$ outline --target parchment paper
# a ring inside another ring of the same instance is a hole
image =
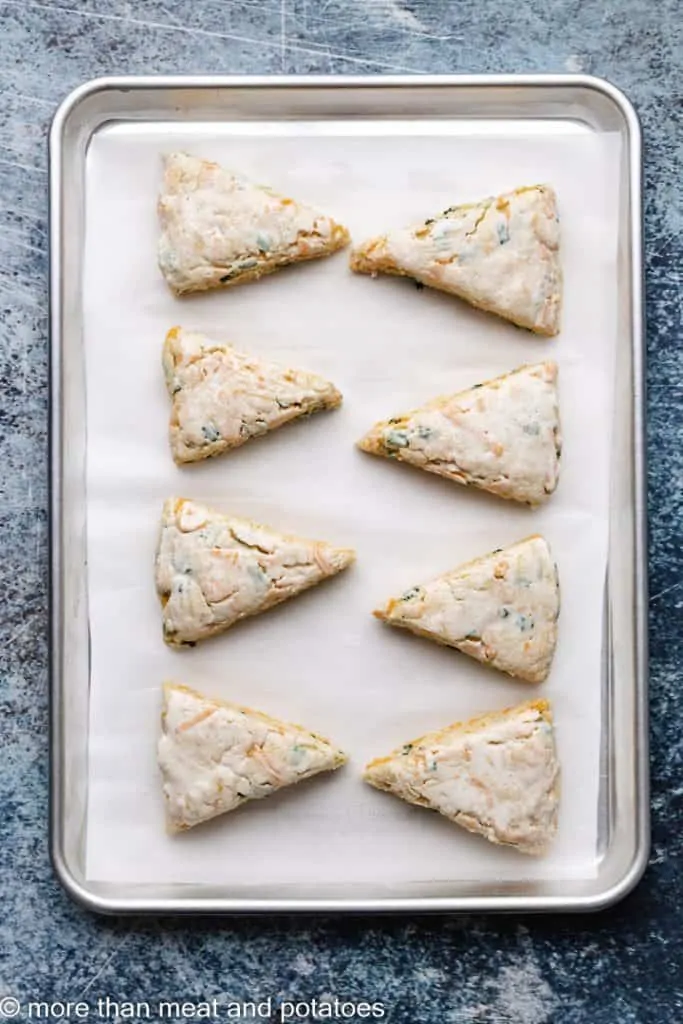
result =
[[[92,656],[86,875],[97,881],[225,883],[235,892],[255,886],[290,894],[340,885],[349,895],[361,888],[406,895],[456,882],[591,877],[596,869],[603,606],[607,548],[608,461],[615,339],[618,139],[564,123],[511,124],[486,132],[435,122],[406,137],[383,124],[381,137],[365,125],[271,125],[264,135],[240,126],[112,125],[93,138],[88,157],[85,301],[88,425],[87,505]],[[352,276],[344,253],[221,293],[178,300],[170,294],[156,267],[156,203],[163,153],[178,148],[224,162],[328,212],[348,225],[355,239],[521,184],[547,180],[557,188],[562,220],[565,297],[562,334],[550,342],[407,281]],[[492,846],[441,818],[372,790],[359,779],[363,763],[428,730],[538,695],[552,699],[564,776],[559,840],[550,855],[538,860]],[[535,512],[360,452],[353,444],[374,421],[545,357],[559,362],[564,449],[560,487],[546,508]],[[153,559],[161,504],[168,495],[192,497],[285,530],[356,547],[359,561],[351,571],[192,650],[174,653],[162,643],[160,612],[153,584]],[[156,756],[161,682],[169,678],[329,734],[351,756],[348,766],[178,837],[166,836]],[[559,643],[550,680],[539,688],[515,682],[456,653],[380,625],[369,613],[387,598],[481,553],[535,533],[546,535],[559,565],[562,593]],[[331,378],[346,396],[342,410],[284,428],[225,457],[179,470],[171,460],[167,437],[169,406],[160,364],[165,331],[176,323]]]

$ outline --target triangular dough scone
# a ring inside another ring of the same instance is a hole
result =
[[[475,306],[493,313],[540,334],[551,336],[559,332],[562,286],[562,275],[559,257],[560,232],[554,190],[546,185],[533,185],[476,203],[454,206],[427,221],[371,239],[352,251],[351,266],[354,271],[367,274],[387,273],[408,276],[428,286],[453,294]]]
[[[164,640],[175,647],[190,644],[226,630],[241,619],[260,613],[339,573],[353,562],[356,553],[323,542],[286,535],[248,520],[223,514],[195,501],[172,497],[164,503],[155,569],[156,587],[162,606]]]
[[[326,256],[345,246],[349,240],[348,230],[327,216],[213,163],[182,153],[173,153],[166,158],[163,188],[157,204],[162,231],[158,249],[159,266],[169,286],[177,295],[230,286],[258,278],[288,264]]]
[[[284,722],[252,709],[207,697],[187,687],[167,683],[163,691],[162,731],[158,746],[158,760],[162,775],[168,831],[179,832],[235,809],[247,801],[263,798],[321,772],[333,770],[345,763],[347,756],[323,738],[299,726]]]
[[[217,455],[273,430],[292,420],[322,410],[334,408],[341,404],[342,396],[331,383],[316,375],[268,361],[237,351],[231,345],[217,343],[202,334],[175,327],[168,332],[164,345],[163,362],[166,381],[172,404],[170,427],[171,450],[176,463],[187,463]]]
[[[543,854],[556,836],[559,799],[559,772],[550,707],[547,701],[539,700],[477,717],[465,723],[456,723],[407,743],[387,757],[374,760],[366,766],[364,777],[367,782],[408,802],[437,811],[455,823],[496,843],[511,846],[526,854]]]
[[[417,634],[454,648],[509,675],[533,683],[542,682],[548,676],[556,645],[560,601],[559,578],[548,544],[541,536],[535,535],[503,549],[499,549],[463,565],[425,584],[416,586],[374,613],[379,618],[391,625],[405,628]]]
[[[543,503],[554,491],[558,483],[562,440],[557,389],[557,365],[551,361],[523,367],[500,377],[455,394],[436,398],[420,408],[377,424],[358,444],[361,449],[372,454],[393,458],[462,484],[475,486],[504,498],[535,505]]]

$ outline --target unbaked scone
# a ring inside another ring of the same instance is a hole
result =
[[[187,687],[168,683],[163,688],[162,730],[158,745],[158,763],[162,773],[167,825],[169,832],[182,831],[235,809],[247,801],[263,798],[321,772],[334,770],[346,762],[346,755],[325,739],[299,726],[284,722],[255,710],[205,696]]]
[[[539,334],[553,336],[559,332],[562,295],[562,274],[559,255],[560,233],[555,192],[549,185],[532,185],[475,203],[454,206],[420,224],[392,231],[355,247],[351,254],[351,266],[354,271],[367,274],[388,273],[410,277],[423,284],[459,297],[472,305],[495,314]]]
[[[474,486],[499,496],[536,506],[547,500],[558,484],[562,443],[557,386],[557,365],[548,361],[524,367],[461,392],[436,398],[419,408],[377,424],[357,443],[361,449],[372,454],[393,458],[462,484]]]
[[[284,534],[245,519],[224,514],[195,501],[182,498],[170,498],[164,504],[155,567],[156,589],[162,605],[163,635],[167,643],[174,646],[189,645],[226,630],[243,618],[261,613],[340,572],[353,562],[355,554],[352,550],[333,547],[327,543]]]
[[[482,715],[464,723],[456,723],[406,743],[386,757],[373,760],[366,767],[363,778],[373,786],[389,792],[412,804],[434,810],[471,832],[481,835],[493,843],[511,846],[526,854],[538,855],[546,852],[557,834],[560,778],[550,705],[546,700],[537,700],[498,712]]]
[[[171,398],[170,441],[173,458],[179,464],[202,460],[240,446],[252,438],[261,436],[293,420],[318,411],[335,408],[341,404],[342,396],[332,383],[314,374],[291,368],[238,351],[229,345],[216,342],[201,333],[174,327],[167,334],[163,350],[163,366],[168,391]]]
[[[350,241],[347,229],[316,210],[274,192],[217,164],[183,153],[173,153],[166,157],[163,185],[157,204],[162,231],[158,248],[158,266],[175,295],[230,286],[258,278],[289,264],[328,255],[345,246]]]
[[[560,594],[558,573],[548,544],[540,535],[534,536],[476,559],[421,585],[415,586],[373,614],[390,625],[405,628],[416,634],[453,648],[511,676],[532,683],[539,683],[547,679],[556,647],[560,606]]]

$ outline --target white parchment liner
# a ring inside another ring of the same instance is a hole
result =
[[[596,869],[603,591],[606,566],[610,423],[615,339],[618,139],[564,124],[507,124],[488,134],[436,122],[419,126],[420,138],[348,125],[273,125],[265,133],[233,126],[114,126],[99,132],[89,148],[84,296],[87,363],[89,592],[92,647],[86,876],[100,881],[224,883],[236,894],[257,885],[288,894],[322,892],[332,883],[350,896],[360,888],[408,896],[429,884],[441,892],[456,882],[591,877]],[[519,184],[550,181],[558,192],[562,221],[565,298],[562,334],[549,342],[408,281],[352,276],[344,253],[221,293],[178,300],[169,293],[156,267],[156,201],[162,153],[178,148],[224,162],[328,212],[347,224],[356,239]],[[437,817],[374,791],[359,780],[364,762],[429,729],[538,695],[552,699],[563,773],[560,837],[551,855],[537,860],[490,845]],[[178,653],[164,647],[153,579],[153,557],[162,500],[171,495],[195,497],[277,528],[357,547],[358,563],[342,576],[197,648]],[[546,508],[535,512],[357,451],[353,442],[376,420],[545,357],[559,362],[564,449],[560,487]],[[155,755],[162,680],[169,678],[302,724],[331,737],[350,753],[348,767],[175,838],[166,835]],[[539,688],[517,683],[461,655],[380,625],[369,612],[391,595],[491,549],[537,531],[548,539],[559,565],[563,593],[559,643],[550,680]],[[345,394],[343,409],[285,428],[222,458],[179,470],[171,460],[167,438],[169,407],[161,370],[161,344],[173,324],[196,328],[256,353],[327,375]]]

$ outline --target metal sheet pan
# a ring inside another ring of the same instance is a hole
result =
[[[595,910],[612,904],[630,890],[645,869],[648,851],[646,575],[643,417],[644,402],[640,128],[635,113],[625,97],[609,84],[586,76],[457,76],[408,78],[126,78],[99,80],[80,87],[65,100],[55,116],[50,137],[51,321],[51,631],[52,768],[51,845],[55,871],[72,897],[98,912],[180,912],[369,911],[374,912]],[[534,121],[542,132],[544,122],[564,120],[582,124],[594,132],[619,132],[622,142],[618,252],[618,343],[614,409],[609,552],[603,628],[604,654],[602,683],[603,735],[596,874],[591,878],[518,884],[454,880],[441,894],[418,897],[382,893],[301,895],[272,892],[239,897],[226,886],[93,883],[85,875],[85,841],[88,819],[87,765],[90,662],[85,482],[86,437],[83,308],[84,201],[89,141],[104,125],[123,120],[148,123],[249,121],[256,131],[260,121],[328,119],[353,119],[363,132],[390,120],[395,127],[418,120],[469,125],[511,121]]]

